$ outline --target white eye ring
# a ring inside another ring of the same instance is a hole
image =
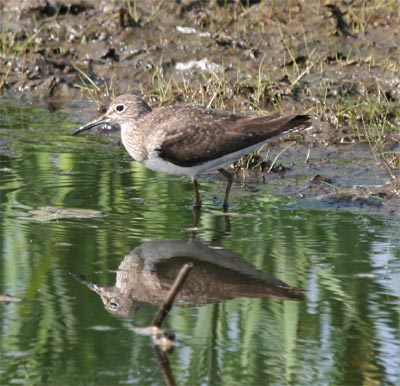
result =
[[[122,113],[124,110],[125,112],[126,106],[123,104],[119,104],[115,107],[115,111],[119,113]]]

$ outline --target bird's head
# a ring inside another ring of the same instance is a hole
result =
[[[111,103],[106,113],[103,115],[89,122],[72,132],[72,135],[77,135],[83,132],[102,125],[108,124],[113,126],[131,122],[139,118],[145,114],[151,111],[151,109],[145,101],[140,96],[132,94],[127,94],[116,97]]]

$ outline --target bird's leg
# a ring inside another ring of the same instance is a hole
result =
[[[193,224],[191,230],[191,238],[194,239],[196,238],[196,234],[199,228],[198,229],[199,225],[201,216],[201,207],[193,207]]]
[[[228,200],[232,184],[233,180],[233,175],[224,169],[222,168],[218,169],[218,170],[227,180],[227,184],[224,197],[223,206],[223,211],[227,211],[228,207]]]
[[[231,232],[231,225],[230,216],[227,214],[224,216],[225,220],[225,228],[224,233],[226,234],[230,234]],[[227,210],[225,210],[226,214],[227,212]]]
[[[198,209],[197,210],[201,208],[201,200],[199,190],[199,185],[197,179],[194,177],[192,177],[193,187],[194,187],[195,199],[194,209]]]

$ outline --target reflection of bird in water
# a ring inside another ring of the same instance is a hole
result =
[[[187,281],[177,297],[175,305],[196,305],[219,302],[239,297],[260,298],[303,299],[303,289],[292,287],[281,281],[266,275],[258,270],[238,256],[225,249],[212,247],[195,240],[152,240],[144,242],[129,253],[120,264],[116,276],[116,282],[114,286],[102,287],[84,280],[77,275],[72,275],[78,280],[95,292],[100,295],[106,309],[115,316],[126,317],[134,313],[143,302],[159,305],[163,302],[182,265],[188,262],[193,262],[194,266]]]

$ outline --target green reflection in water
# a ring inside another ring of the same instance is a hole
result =
[[[163,384],[162,374],[150,341],[131,332],[130,326],[147,326],[158,306],[145,303],[130,318],[120,319],[112,317],[104,308],[98,296],[71,278],[69,272],[77,273],[102,286],[113,286],[116,280],[116,271],[126,255],[146,240],[190,239],[193,216],[190,208],[192,188],[188,180],[153,173],[134,162],[116,145],[94,137],[70,138],[69,133],[74,124],[67,113],[49,113],[39,108],[2,104],[0,120],[1,140],[0,162],[1,194],[0,223],[1,277],[0,291],[21,298],[19,303],[1,304],[1,383],[56,384]],[[400,381],[399,294],[400,254],[397,219],[322,208],[303,208],[291,198],[275,195],[269,186],[259,188],[258,192],[247,192],[236,185],[232,195],[231,233],[225,233],[225,220],[214,197],[220,197],[224,186],[210,176],[200,183],[205,204],[196,237],[204,243],[231,251],[262,272],[292,286],[306,288],[306,299],[302,301],[284,301],[279,299],[237,298],[213,304],[174,308],[166,321],[166,327],[175,331],[181,343],[169,357],[173,374],[178,384],[257,385],[361,384],[371,382],[393,385]],[[36,219],[33,211],[49,207],[70,212],[47,221]],[[94,210],[99,216],[85,217],[83,210]]]

